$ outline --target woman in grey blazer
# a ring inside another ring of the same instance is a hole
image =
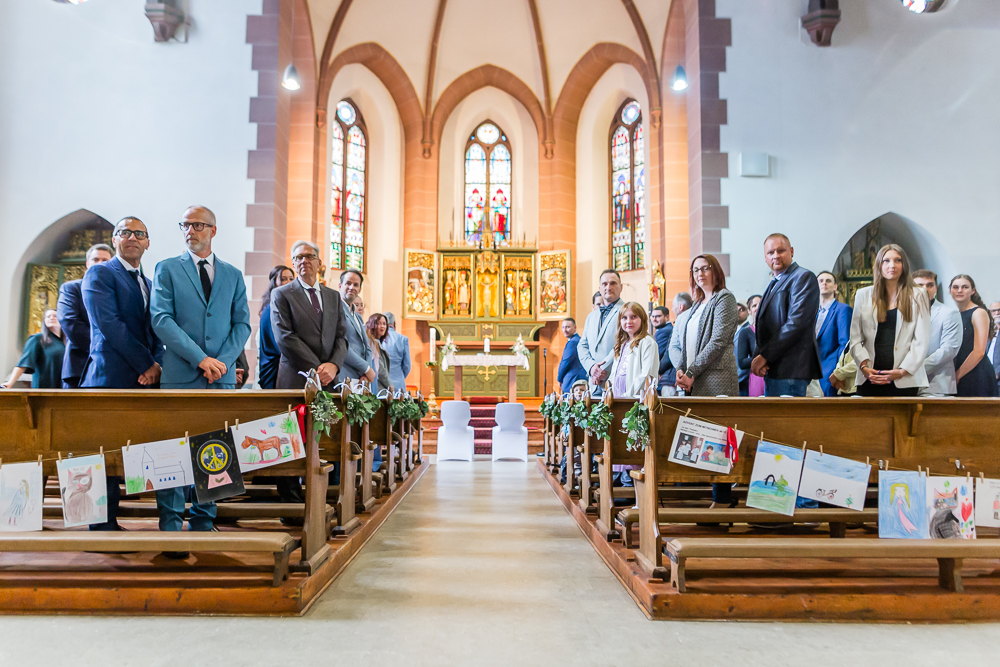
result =
[[[674,326],[669,351],[672,362],[677,370],[677,387],[692,396],[739,396],[738,376],[734,347],[734,335],[738,321],[738,311],[735,296],[725,287],[725,274],[718,260],[713,255],[699,255],[692,261],[689,278],[691,293],[694,298],[693,306],[680,315]],[[731,483],[715,483],[713,487],[713,506],[734,506]]]

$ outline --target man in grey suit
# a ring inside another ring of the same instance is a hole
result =
[[[340,293],[318,283],[320,259],[318,246],[308,241],[297,241],[292,248],[292,264],[298,278],[272,291],[271,322],[276,344],[281,354],[276,384],[277,389],[304,389],[306,377],[300,374],[316,368],[321,384],[329,391],[344,364],[348,346],[346,334],[347,324],[344,317]]]
[[[582,335],[577,348],[581,363],[588,374],[592,395],[599,395],[603,393],[603,386],[609,375],[614,358],[614,343],[618,327],[617,322],[619,312],[622,305],[620,298],[622,287],[620,275],[615,269],[606,269],[600,276],[600,292],[605,304],[590,312],[585,321]]]
[[[410,348],[408,338],[396,331],[394,314],[386,311],[385,316],[389,327],[386,338],[382,344],[387,353],[389,359],[390,383],[395,391],[406,391],[406,380],[411,368]]]
[[[337,292],[319,283],[320,252],[318,246],[308,241],[301,240],[292,245],[292,266],[298,278],[273,290],[271,294],[271,326],[280,356],[276,384],[276,389],[303,389],[307,377],[301,374],[316,369],[324,389],[331,390],[347,353],[346,324],[343,314],[341,298]],[[279,495],[283,502],[305,502],[299,479],[293,476],[274,477]],[[282,523],[289,525],[302,525],[301,520],[283,518]]]
[[[364,379],[371,383],[376,382],[376,374],[373,368],[373,355],[368,339],[364,323],[355,311],[355,301],[359,297],[363,281],[362,273],[354,269],[347,269],[341,273],[339,288],[342,303],[341,307],[346,326],[347,352],[337,378],[338,383],[353,379]]]
[[[920,390],[920,395],[929,396],[954,396],[957,392],[957,387],[954,361],[961,344],[963,328],[960,312],[953,306],[944,304],[936,300],[937,290],[937,275],[930,270],[923,269],[912,272],[914,284],[925,289],[930,300],[931,331],[928,346],[928,355],[925,359],[924,364],[929,383],[927,387]]]

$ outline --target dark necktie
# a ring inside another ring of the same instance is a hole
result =
[[[142,279],[138,270],[129,270],[128,272],[136,282],[139,288],[140,294],[145,306],[146,304],[146,299],[142,283]]]
[[[209,277],[206,267],[208,261],[204,259],[198,262],[200,278],[205,299],[207,304],[210,299],[212,287],[212,283]]]
[[[306,288],[307,292],[309,292],[311,302],[317,316],[319,316],[321,312],[321,308],[316,292],[316,288]]]
[[[618,301],[613,302],[615,303],[605,305],[600,307],[600,312],[599,329],[603,327],[604,321],[607,315],[608,315],[618,302]]]

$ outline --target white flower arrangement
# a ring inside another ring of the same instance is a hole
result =
[[[450,355],[457,353],[457,345],[454,343],[450,334],[448,334],[445,342],[440,351],[441,353],[441,363],[442,371],[448,371],[448,362],[447,360]]]
[[[519,334],[514,345],[512,347],[512,351],[516,354],[522,355],[526,357],[530,356],[530,351],[525,345],[523,340],[522,335]]]

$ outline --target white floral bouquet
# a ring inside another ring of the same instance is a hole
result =
[[[447,358],[451,355],[457,353],[457,347],[452,339],[451,334],[448,334],[445,342],[440,351],[441,355],[441,366],[443,371],[448,371],[448,365]]]
[[[522,355],[526,357],[530,356],[530,351],[525,345],[523,340],[522,335],[519,334],[516,341],[512,347],[512,351],[516,354]]]

